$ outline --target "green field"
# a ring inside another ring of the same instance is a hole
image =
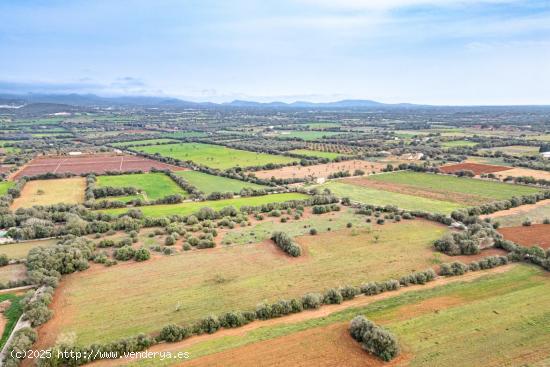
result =
[[[325,152],[312,150],[302,149],[296,149],[294,150],[290,150],[289,153],[299,154],[299,155],[315,157],[331,159],[334,159],[345,155],[343,154],[331,152]]]
[[[458,282],[435,288],[405,293],[360,307],[351,307],[324,317],[298,322],[281,323],[252,330],[237,336],[216,337],[187,346],[183,349],[190,354],[191,360],[203,356],[256,343],[258,350],[263,350],[261,341],[269,341],[304,331],[311,331],[310,335],[317,336],[320,342],[337,340],[340,333],[345,333],[350,320],[360,313],[391,330],[398,338],[404,357],[391,362],[391,366],[406,366],[421,367],[444,366],[468,367],[473,366],[546,366],[550,358],[550,314],[548,310],[550,303],[550,280],[540,269],[525,265],[518,265],[505,273],[488,275],[470,282]],[[285,364],[284,356],[295,357],[301,350],[305,355],[302,362],[307,364],[307,356],[317,349],[304,339],[303,346],[289,341],[288,352],[280,354],[278,361],[281,365]],[[158,359],[135,361],[131,366],[174,366],[174,361]],[[347,345],[340,353],[352,352]],[[338,357],[328,356],[338,365]],[[180,348],[174,348],[170,352],[178,352]],[[262,356],[254,355],[254,361]],[[293,362],[300,363],[299,356]],[[278,344],[279,349],[285,346]]]
[[[153,139],[139,140],[122,142],[114,143],[109,144],[116,147],[128,147],[136,145],[152,145],[166,143],[171,143],[178,142],[172,139],[167,139],[161,138],[163,139]]]
[[[101,176],[97,176],[96,187],[134,187],[142,191],[142,193],[147,200],[154,200],[162,198],[169,195],[179,194],[185,197],[187,193],[174,182],[170,177],[163,173],[145,173],[143,174],[131,174],[123,175]]]
[[[388,173],[369,176],[366,180],[378,182],[401,185],[436,192],[444,192],[449,193],[449,200],[453,201],[453,194],[460,194],[477,197],[485,201],[490,201],[508,199],[514,196],[529,195],[540,191],[535,188],[525,186],[475,179],[458,177],[446,175],[402,171],[400,172]]]
[[[342,134],[342,132],[320,131],[304,131],[292,130],[290,131],[276,131],[276,137],[285,138],[298,138],[306,141],[310,141],[322,139],[324,137],[333,137],[331,136]]]
[[[479,152],[481,153],[485,152],[489,152],[493,153],[498,151],[514,156],[531,156],[539,154],[539,146],[522,146],[518,145],[516,146],[509,146],[490,148],[480,149]]]
[[[12,302],[10,306],[7,310],[3,312],[3,317],[6,323],[2,334],[0,340],[0,349],[3,347],[23,312],[22,306],[20,305],[20,301],[22,297],[17,295],[7,293],[9,294],[0,294],[0,302],[8,301]]]
[[[228,169],[234,167],[243,167],[262,166],[269,163],[280,164],[286,164],[298,161],[298,159],[283,156],[239,150],[216,145],[197,143],[183,143],[181,144],[172,144],[155,146],[137,147],[136,150],[152,154],[159,154],[162,156],[169,157],[185,161],[192,161],[199,164],[213,168],[220,169]]]
[[[4,181],[0,182],[0,196],[6,194],[9,188],[12,188],[10,187],[14,186],[14,182],[8,181]]]
[[[44,247],[50,247],[55,245],[59,241],[56,239],[49,239],[45,240],[38,240],[26,241],[18,243],[0,245],[0,254],[6,254],[9,259],[21,259],[26,258],[29,251],[33,248],[41,246]]]
[[[402,209],[411,210],[419,210],[429,212],[434,212],[444,214],[449,214],[454,210],[461,208],[462,206],[456,203],[426,198],[410,195],[381,190],[345,183],[341,181],[331,181],[317,187],[321,189],[328,188],[334,194],[340,197],[348,197],[353,200],[362,203],[382,206],[389,205],[395,205]]]
[[[171,322],[187,323],[210,314],[218,314],[232,310],[254,309],[259,302],[299,296],[311,291],[322,291],[329,287],[397,277],[416,269],[422,270],[431,266],[433,261],[432,242],[447,231],[447,227],[429,222],[417,220],[372,227],[355,232],[349,229],[302,237],[296,240],[308,251],[304,261],[292,261],[265,243],[251,245],[222,247],[212,251],[199,250],[181,253],[130,266],[118,266],[70,275],[62,283],[60,291],[65,312],[70,318],[59,318],[61,332],[76,332],[79,344],[103,342],[143,332],[148,333],[158,331],[160,327]]]
[[[225,207],[232,206],[238,209],[243,206],[259,206],[265,204],[279,202],[284,202],[294,200],[302,200],[307,198],[307,195],[296,193],[285,193],[281,194],[276,194],[261,196],[237,198],[223,200],[196,202],[187,202],[179,204],[146,206],[139,208],[145,216],[158,217],[172,215],[189,215],[194,213],[204,207],[209,207],[215,210],[219,210]],[[102,210],[102,212],[118,215],[126,212],[128,208],[112,209]]]
[[[230,192],[239,193],[243,188],[258,189],[263,189],[265,186],[229,178],[212,175],[196,171],[177,171],[175,174],[182,177],[191,184],[196,187],[201,191],[207,194],[214,192]]]
[[[456,140],[454,141],[449,141],[443,142],[442,141],[441,146],[445,148],[464,147],[473,147],[477,145],[478,143],[470,141],[464,140]]]

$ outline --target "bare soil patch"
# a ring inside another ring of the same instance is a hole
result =
[[[110,171],[121,172],[144,171],[149,171],[153,168],[158,169],[185,170],[185,168],[171,165],[138,156],[123,154],[118,155],[108,154],[89,154],[91,155],[72,156],[52,156],[36,157],[13,175],[13,179],[17,179],[24,176],[33,176],[48,173],[70,173],[78,175],[89,173],[101,174]]]
[[[186,366],[239,366],[243,367],[268,366],[346,366],[350,367],[379,366],[394,366],[402,364],[411,357],[406,353],[387,363],[363,350],[358,342],[351,337],[348,331],[348,323],[339,323],[324,327],[320,327],[269,340],[251,344],[238,348],[202,357],[185,363]]]
[[[440,167],[440,170],[445,173],[452,173],[463,170],[468,170],[474,172],[475,175],[485,174],[510,170],[510,167],[493,165],[473,163],[461,163],[459,164],[454,164]]]
[[[321,177],[326,178],[332,173],[340,171],[350,171],[350,173],[359,168],[367,173],[375,172],[379,172],[388,165],[384,163],[357,160],[346,161],[308,166],[288,166],[273,170],[267,170],[254,172],[257,178],[268,179],[274,177],[282,179],[291,178],[303,178],[312,177],[316,178]]]
[[[506,240],[510,240],[524,246],[532,246],[537,245],[545,249],[550,248],[550,225],[546,224],[534,224],[530,226],[524,226],[501,228],[497,231],[502,234]]]

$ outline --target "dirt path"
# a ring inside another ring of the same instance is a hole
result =
[[[495,218],[512,215],[516,214],[520,214],[528,212],[536,208],[545,206],[550,204],[550,199],[546,199],[533,204],[522,205],[517,207],[506,210],[500,211],[490,214],[480,216],[481,219],[488,218]]]
[[[335,305],[327,305],[315,310],[311,310],[274,319],[255,321],[242,327],[234,329],[223,329],[213,334],[207,334],[191,337],[178,343],[165,343],[153,346],[148,350],[152,352],[163,352],[184,350],[187,347],[206,341],[214,339],[218,339],[229,336],[244,336],[250,331],[263,327],[275,326],[276,325],[297,323],[302,321],[325,317],[348,308],[363,306],[405,293],[421,290],[430,289],[455,282],[473,281],[488,274],[496,274],[503,273],[510,270],[516,264],[511,264],[493,269],[464,274],[464,276],[447,278],[441,277],[425,285],[419,285],[402,288],[397,291],[383,293],[375,296],[359,296],[350,301]],[[96,361],[90,366],[118,366],[125,365],[137,359],[133,358],[127,358],[125,359]]]

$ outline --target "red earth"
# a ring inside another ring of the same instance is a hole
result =
[[[79,175],[87,173],[94,173],[101,174],[110,171],[123,172],[140,171],[149,171],[153,168],[158,169],[185,170],[185,168],[171,165],[138,156],[123,154],[118,155],[106,154],[92,154],[94,155],[70,156],[48,156],[35,158],[27,164],[12,177],[15,179],[25,176],[33,176],[48,173],[70,173]]]
[[[537,245],[545,249],[550,248],[550,224],[534,224],[530,226],[522,226],[501,228],[497,230],[503,235],[505,239],[510,240],[518,244],[525,246],[532,246]]]
[[[492,165],[473,163],[462,163],[456,164],[451,165],[443,166],[439,168],[442,172],[447,173],[452,173],[463,170],[468,170],[474,172],[475,175],[479,175],[503,171],[511,169],[511,167]]]

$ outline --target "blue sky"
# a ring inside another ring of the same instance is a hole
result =
[[[262,1],[110,0],[2,0],[0,4],[0,92],[35,92],[160,95],[173,96],[196,101],[228,101],[233,99],[330,101],[347,98],[375,99],[380,101],[443,104],[550,104],[550,0],[521,1],[509,0],[266,0]]]

